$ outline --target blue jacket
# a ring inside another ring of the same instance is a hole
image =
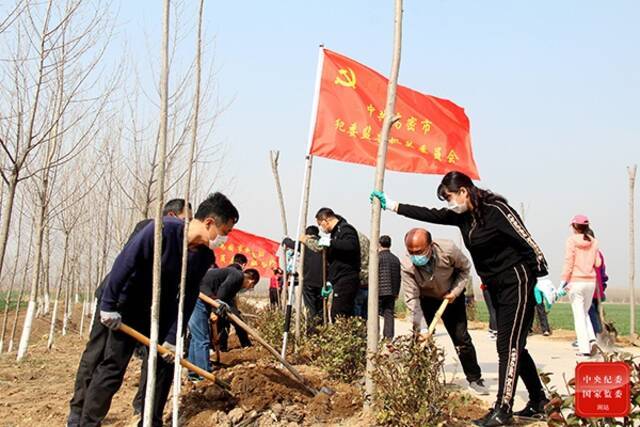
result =
[[[151,313],[154,232],[154,224],[152,220],[128,242],[115,260],[102,295],[100,309],[104,311],[116,311],[121,313],[124,322],[143,333],[148,333]],[[162,235],[161,274],[159,342],[167,341],[174,344],[177,330],[177,319],[184,222],[171,217],[164,217]],[[184,311],[184,317],[188,321],[198,296],[200,282],[207,270],[214,262],[213,252],[206,246],[201,246],[188,252],[188,264]]]

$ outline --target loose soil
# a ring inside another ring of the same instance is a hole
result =
[[[181,424],[188,427],[213,426],[350,426],[361,427],[375,425],[375,421],[362,414],[362,388],[358,386],[329,380],[326,373],[315,367],[300,365],[295,366],[314,388],[325,386],[335,391],[333,395],[320,394],[313,397],[294,379],[279,367],[271,355],[256,347],[240,349],[233,335],[230,340],[231,351],[223,354],[213,373],[231,384],[230,393],[207,381],[194,384],[184,380],[181,401]],[[0,355],[0,426],[64,426],[68,412],[68,403],[72,395],[76,369],[86,340],[78,335],[77,312],[65,337],[57,335],[52,351],[46,350],[49,322],[45,317],[35,320],[28,357],[22,363],[15,363],[15,353]],[[134,358],[127,371],[123,385],[114,398],[104,426],[137,426],[138,417],[134,417],[131,403],[138,387],[140,361]],[[468,425],[467,421],[484,414],[487,405],[465,393],[455,392],[452,396],[452,412],[460,421],[450,425]],[[170,426],[170,403],[165,410],[165,424]],[[22,322],[21,318],[17,335],[18,340]]]

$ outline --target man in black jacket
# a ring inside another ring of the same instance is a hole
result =
[[[238,264],[233,264],[228,267],[220,269],[209,269],[200,283],[200,292],[223,304],[236,314],[240,314],[234,304],[236,295],[244,290],[253,289],[260,277],[258,271],[254,269],[249,269],[242,271]],[[212,306],[198,299],[188,324],[191,335],[191,340],[189,348],[189,360],[197,366],[207,371],[211,370],[209,355],[210,345],[210,337],[209,320]],[[226,330],[228,325],[227,319],[219,318],[218,323],[221,331]],[[190,372],[190,380],[201,380],[200,375]],[[243,342],[244,337],[238,334],[244,346],[251,345],[250,341]],[[226,349],[226,337],[224,346]],[[236,328],[237,332],[241,328]]]
[[[152,288],[154,241],[154,226],[151,222],[127,244],[115,260],[107,283],[104,288],[100,305],[100,322],[110,329],[103,354],[87,388],[80,420],[69,424],[85,426],[99,426],[107,414],[113,397],[121,385],[130,359],[137,342],[117,329],[123,322],[145,334],[149,332]],[[189,223],[188,237],[189,253],[184,311],[185,317],[189,318],[198,294],[200,281],[214,260],[212,249],[221,245],[239,218],[237,210],[224,195],[217,193],[208,197],[198,208],[193,221]],[[177,306],[182,258],[184,225],[182,221],[166,217],[163,220],[163,241],[161,257],[161,298],[159,304],[159,340],[166,348],[175,349],[177,330]],[[145,402],[153,405],[153,426],[162,426],[162,414],[173,378],[173,364],[159,358],[156,373],[156,392],[154,402]]]
[[[79,420],[81,416],[85,398],[85,392],[92,378],[93,373],[102,358],[107,341],[109,329],[97,320],[97,314],[90,331],[89,340],[81,357],[75,380],[74,393],[70,402],[69,425],[75,425],[73,420]],[[191,203],[186,210],[184,199],[172,199],[165,204],[163,211],[163,216],[175,217],[181,219],[192,216]],[[141,413],[146,375],[146,347],[142,347],[141,356],[143,362],[138,391],[133,401],[134,413]],[[97,302],[96,312],[98,314],[103,290],[109,278],[108,273],[97,288],[95,294]],[[145,219],[137,223],[127,241],[128,244],[136,234],[153,220]]]
[[[378,271],[379,283],[379,305],[381,314],[384,319],[383,337],[388,340],[392,340],[394,336],[394,316],[395,302],[399,294],[401,282],[401,267],[400,260],[390,250],[391,244],[391,240],[390,236],[384,235],[379,238],[379,267]]]
[[[331,284],[333,289],[333,302],[331,310],[331,316],[334,321],[337,316],[353,317],[354,303],[359,285],[360,255],[360,248],[357,230],[343,218],[337,215],[330,208],[322,208],[317,213],[315,217],[318,225],[324,233],[331,235],[323,237],[318,242],[319,246],[327,248],[328,274],[328,280]]]

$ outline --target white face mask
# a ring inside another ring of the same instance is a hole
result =
[[[448,202],[448,209],[451,210],[456,213],[461,214],[467,211],[468,209],[467,205],[465,204],[459,204],[452,200]]]
[[[218,248],[226,243],[228,239],[228,236],[225,236],[219,235],[213,240],[209,240],[209,246],[211,250]]]

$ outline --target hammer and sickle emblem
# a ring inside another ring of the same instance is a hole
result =
[[[338,75],[335,80],[334,83],[341,86],[348,87],[355,89],[356,85],[356,77],[355,73],[352,69],[347,67],[347,69],[342,68],[338,70]]]

